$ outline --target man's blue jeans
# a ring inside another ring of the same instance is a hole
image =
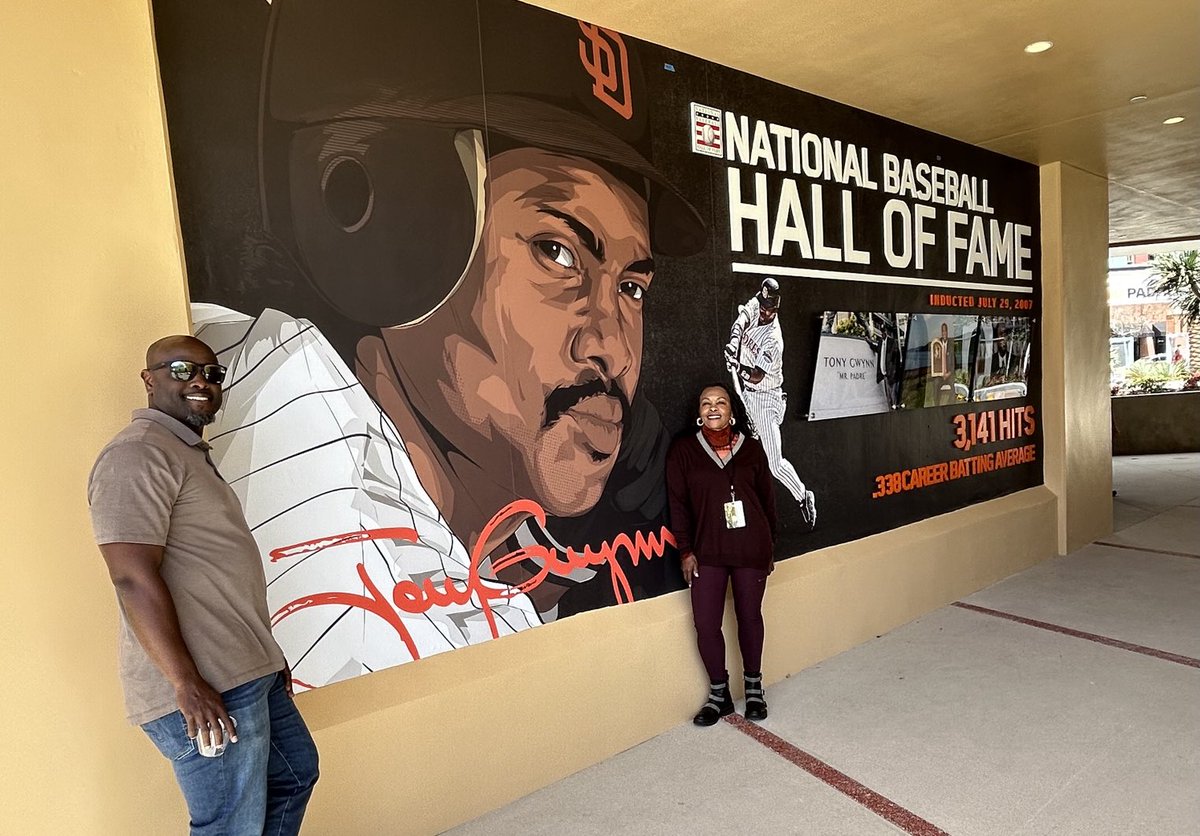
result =
[[[229,744],[223,755],[215,758],[202,757],[187,734],[186,724],[179,710],[141,726],[172,766],[188,807],[192,834],[239,836],[246,834],[269,834],[273,836],[298,833],[308,800],[318,777],[318,758],[315,744],[291,698],[287,694],[282,672],[255,679],[221,694],[228,713],[237,720],[238,743]]]

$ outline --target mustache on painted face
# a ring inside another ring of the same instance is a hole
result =
[[[598,375],[580,383],[556,388],[546,398],[542,429],[550,427],[556,422],[569,410],[587,398],[599,395],[605,395],[616,399],[620,406],[619,424],[622,428],[626,427],[630,412],[630,405],[623,391],[616,385],[615,381],[610,381],[606,384]]]

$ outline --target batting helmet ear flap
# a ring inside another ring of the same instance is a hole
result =
[[[289,197],[290,236],[316,290],[337,311],[353,321],[372,326],[408,325],[429,315],[449,297],[464,276],[482,232],[484,157],[481,132],[413,121],[364,119],[339,121],[299,129],[290,135],[285,192]],[[272,232],[278,236],[278,210],[271,217]]]

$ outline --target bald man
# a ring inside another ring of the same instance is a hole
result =
[[[236,496],[213,465],[201,433],[220,409],[225,371],[208,345],[190,336],[172,336],[151,344],[141,376],[149,401],[99,454],[89,479],[88,492],[95,536],[117,594],[120,611],[119,666],[129,721],[140,726],[171,764],[188,806],[192,833],[297,833],[317,776],[317,749],[292,700],[289,668],[271,632],[261,557]]]

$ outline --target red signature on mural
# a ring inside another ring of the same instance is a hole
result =
[[[589,545],[581,551],[568,547],[562,556],[557,550],[536,544],[524,547],[492,560],[492,571],[497,573],[528,560],[541,566],[532,576],[513,586],[480,575],[480,567],[488,556],[483,550],[498,528],[529,515],[544,527],[547,521],[544,509],[533,500],[517,500],[505,506],[485,525],[472,550],[467,579],[444,578],[440,586],[428,577],[419,583],[406,579],[395,584],[388,599],[371,580],[362,562],[355,567],[366,594],[333,591],[305,596],[281,606],[272,617],[272,627],[301,610],[327,605],[351,606],[377,615],[395,630],[414,660],[421,657],[400,613],[421,615],[436,607],[461,606],[474,599],[487,621],[492,638],[500,636],[491,602],[504,601],[537,588],[552,575],[564,577],[581,568],[608,564],[617,603],[632,602],[634,594],[618,556],[623,551],[634,567],[642,560],[661,556],[668,545],[675,545],[671,533],[663,526],[657,535],[638,532],[633,536],[623,533],[594,549]],[[382,528],[328,536],[272,550],[269,555],[272,562],[321,552],[343,545],[378,540],[418,541],[417,531],[409,528]]]

